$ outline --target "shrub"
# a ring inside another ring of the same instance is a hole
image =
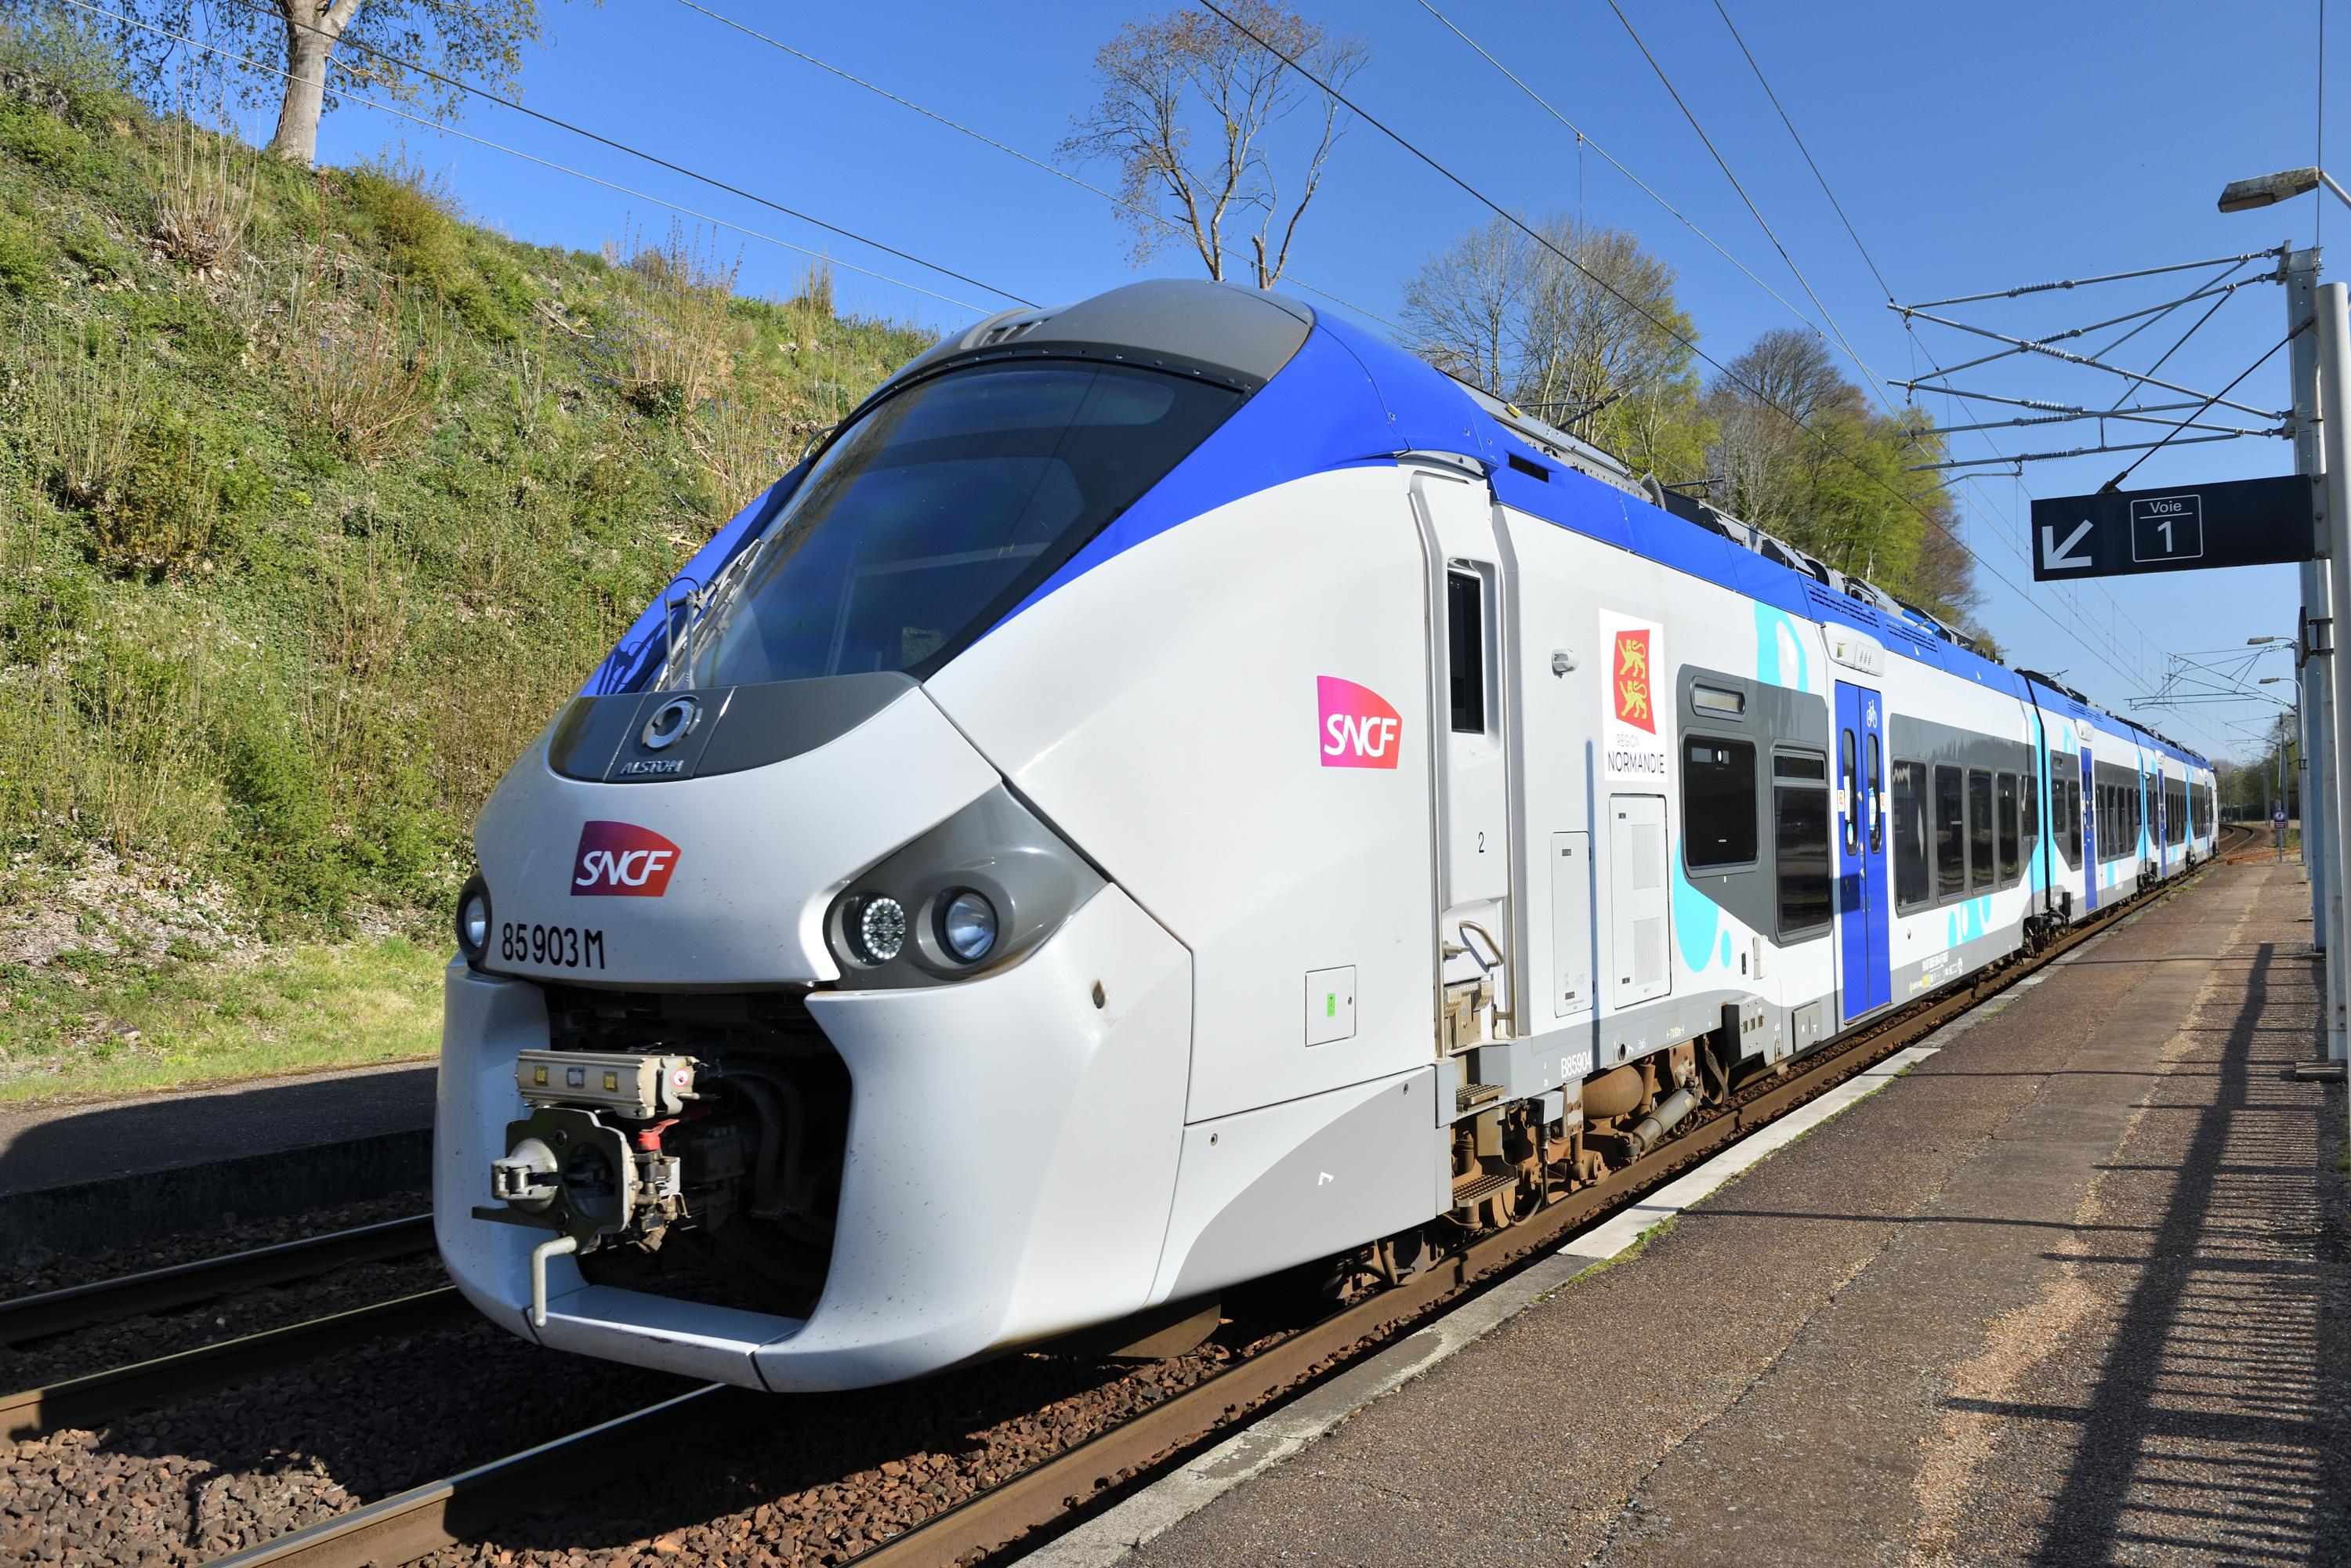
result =
[[[36,16],[18,16],[0,20],[0,75],[29,76],[64,94],[70,108],[78,114],[90,108],[117,112],[128,104],[131,90],[120,59],[108,40],[88,22],[60,15]]]
[[[0,149],[37,169],[67,175],[76,172],[89,147],[88,137],[40,108],[19,100],[0,99]]]
[[[160,253],[193,267],[200,276],[218,276],[235,262],[252,211],[255,183],[253,161],[233,134],[200,131],[193,120],[183,117],[167,132],[168,157],[156,194],[151,232]]]
[[[400,450],[423,428],[430,412],[429,356],[422,344],[404,341],[402,298],[397,287],[381,280],[361,284],[354,297],[331,293],[322,275],[309,293],[281,350],[286,401],[296,436],[363,465],[374,465]]]
[[[605,259],[616,267],[623,290],[612,320],[596,347],[608,382],[632,405],[651,415],[671,414],[697,408],[724,386],[732,371],[735,332],[725,313],[742,261],[726,261],[700,234],[674,220],[664,240],[649,246],[633,235],[623,268],[620,246],[608,241]]]
[[[160,410],[133,434],[120,496],[112,506],[93,513],[92,528],[97,563],[115,575],[160,577],[173,574],[206,558],[213,549],[222,520],[221,478],[217,463],[188,417],[176,410]]]
[[[40,236],[8,212],[0,209],[0,287],[14,294],[29,297],[47,294],[54,282],[55,255]]]
[[[92,515],[110,513],[123,497],[131,462],[133,433],[148,401],[144,366],[117,334],[99,324],[75,317],[59,319],[38,371],[38,405],[47,411],[47,480],[52,494],[63,506]]]
[[[455,217],[456,207],[443,183],[397,152],[355,170],[347,182],[350,204],[385,249],[387,265],[451,307],[471,329],[497,340],[511,340],[516,329],[468,257],[465,232]]]

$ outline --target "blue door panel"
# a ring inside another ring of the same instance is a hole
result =
[[[2085,911],[2098,908],[2098,864],[2102,850],[2096,831],[2098,821],[2092,749],[2085,734],[2080,752],[2080,762],[2083,804],[2083,872],[2085,885],[2084,905]]]
[[[1837,867],[1837,919],[1844,1019],[1850,1020],[1891,1001],[1891,899],[1887,872],[1886,768],[1883,703],[1876,690],[1836,681],[1836,723],[1831,767],[1837,789],[1834,852]]]

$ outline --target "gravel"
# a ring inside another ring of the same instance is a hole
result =
[[[447,1282],[436,1258],[429,1249],[412,1257],[349,1266],[319,1277],[259,1289],[159,1313],[137,1316],[0,1350],[0,1385],[12,1390],[39,1386],[97,1371],[434,1288]],[[217,1230],[180,1237],[162,1246],[58,1260],[22,1258],[5,1272],[5,1296],[11,1299],[423,1212],[423,1194],[406,1194],[281,1218],[227,1225]]]

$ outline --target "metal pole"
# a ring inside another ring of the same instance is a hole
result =
[[[2351,606],[2351,291],[2338,282],[2315,289],[2321,443],[2325,476],[2322,489],[2329,552],[2326,573],[2331,604]],[[2351,703],[2331,702],[2330,752],[2335,762],[2332,796],[2328,801],[2325,853],[2338,894],[2343,883],[2344,829],[2351,815],[2346,809],[2345,789],[2351,782],[2351,769],[2341,765],[2347,747],[2351,747]],[[2345,1060],[2343,998],[2331,988],[2328,1049],[2330,1059]],[[2339,902],[2330,911],[2335,940],[2329,951],[2327,967],[2339,982],[2346,940]]]
[[[2312,896],[2313,947],[2325,956],[2328,1055],[2338,1060],[2346,1054],[2342,1022],[2346,997],[2346,956],[2331,938],[2343,928],[2343,883],[2336,843],[2336,820],[2329,820],[2336,791],[2334,660],[2319,650],[2331,651],[2335,591],[2326,564],[2322,559],[2302,564],[2302,622],[2295,657],[2302,680],[2302,771],[2299,815],[2302,857]],[[2290,369],[2296,473],[2315,476],[2324,470],[2324,408],[2320,387],[2318,332],[2301,329],[2313,319],[2321,265],[2318,247],[2290,252],[2283,267],[2291,339]],[[2315,542],[2320,556],[2327,554],[2333,527],[2322,514]]]

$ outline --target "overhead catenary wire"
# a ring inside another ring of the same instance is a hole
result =
[[[340,37],[257,0],[227,0],[246,10],[414,72],[455,90],[461,91],[842,237],[1032,308],[1038,302],[880,240],[831,222],[589,128],[529,107],[520,101],[369,45],[362,40]],[[149,26],[148,30],[172,37],[285,78],[288,73],[243,56],[234,56],[164,28]],[[383,106],[349,93],[341,94],[381,110]],[[418,121],[446,130],[445,126],[430,119]]]
[[[1844,462],[1938,530],[1992,577],[2126,680],[2144,679],[2144,675],[2134,676],[2011,581],[1928,509],[1862,465],[1762,391],[1699,348],[1696,341],[1586,267],[1457,172],[1245,25],[1216,0],[1198,1],[1239,34],[1281,59],[1384,137],[1490,212],[1512,225],[1734,383],[1739,384],[1824,451]]]
[[[961,308],[987,312],[985,307],[885,274],[601,177],[346,90],[342,97],[381,113],[533,163],[741,235],[760,241]],[[60,0],[61,4],[170,38],[200,53],[212,55],[284,79],[292,79],[283,69],[183,33],[140,20],[83,0]]]
[[[1428,0],[1417,0],[1422,7],[1546,112],[1576,136],[1579,151],[1587,146],[1691,232],[1809,328],[1814,326],[1811,319],[1744,263],[1580,128]],[[1579,194],[1579,223],[1582,202]]]
[[[1032,155],[719,12],[692,0],[678,0],[689,10],[1010,157],[1025,164],[1174,232],[1187,227],[1146,204],[1121,196],[1064,169]],[[1280,280],[1400,333],[1405,330],[1401,325],[1361,305],[1314,285],[1293,271],[1284,270]],[[1218,244],[1219,253],[1236,261],[1248,262],[1250,258],[1232,246]]]
[[[1895,292],[1858,233],[1857,228],[1827,180],[1823,170],[1813,157],[1752,50],[1749,48],[1720,0],[1714,0],[1716,9],[1798,151],[1815,179],[1861,257],[1890,303]],[[1935,365],[1938,377],[1947,379],[1949,371],[1925,344],[1915,329],[1906,319],[1903,325],[1914,354],[1924,352],[1929,363]],[[2007,518],[1982,487],[1980,476],[1962,474],[1954,476],[1960,483],[1973,485],[1979,503],[2007,521],[2012,532],[2014,526],[2013,518]],[[2077,615],[2081,608],[2067,585],[2054,584],[2059,597]],[[2031,559],[2004,535],[1995,534],[2003,546],[2029,567]],[[2151,323],[2152,319],[2130,329],[2100,350],[2109,351]],[[2119,613],[2120,606],[2101,583],[2097,590]],[[1957,393],[1947,385],[1937,390],[1967,402],[1966,394]],[[1981,439],[1997,455],[2001,449],[1987,434]],[[2168,309],[2152,319],[2158,321],[2169,313]],[[2225,272],[2210,281],[2217,283]],[[1953,427],[1947,425],[1942,428],[1948,434]],[[2122,652],[2118,646],[2114,650],[2119,657]],[[2242,266],[2245,258],[2240,258],[2236,265]],[[2129,396],[2127,388],[2121,396]]]
[[[1886,386],[1859,353],[1761,211],[1659,62],[1616,0],[1607,0],[1609,6],[1733,189],[1812,302],[1852,362],[1875,387],[1881,402],[1890,409],[1894,402]]]
[[[1769,99],[1874,277],[1889,300],[1894,297],[1892,289],[1861,239],[1855,228],[1779,99],[1720,0],[1714,0],[1715,7]]]

